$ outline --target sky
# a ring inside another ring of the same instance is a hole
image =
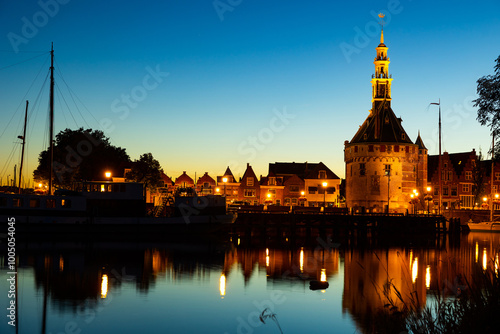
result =
[[[30,178],[38,163],[38,155],[48,144],[48,83],[44,84],[50,64],[49,51],[54,42],[56,91],[55,104],[55,132],[83,127],[102,130],[115,146],[123,147],[133,160],[150,151],[173,180],[186,171],[193,179],[207,172],[214,178],[229,166],[236,177],[242,176],[249,162],[257,175],[267,175],[269,162],[323,162],[341,178],[346,174],[343,156],[344,141],[351,140],[371,108],[371,76],[374,72],[375,47],[379,44],[380,30],[378,13],[385,13],[384,35],[390,59],[389,72],[392,76],[392,108],[413,142],[419,132],[431,155],[438,154],[438,107],[430,104],[441,101],[443,150],[452,153],[475,150],[486,153],[492,144],[488,129],[478,124],[472,101],[476,98],[477,78],[494,73],[494,61],[500,54],[500,4],[497,0],[487,1],[320,1],[206,0],[126,1],[68,0],[12,1],[0,0],[0,177],[3,184],[12,176],[15,163],[19,168],[21,145],[17,136],[22,134],[26,99],[30,101],[24,178]]]

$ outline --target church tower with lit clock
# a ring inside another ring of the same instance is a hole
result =
[[[344,158],[346,166],[346,206],[356,212],[377,212],[404,213],[412,210],[410,201],[417,193],[424,194],[423,190],[427,185],[427,180],[419,179],[427,175],[427,164],[421,161],[427,162],[427,152],[420,137],[413,143],[402,126],[402,119],[395,116],[391,106],[392,97],[391,92],[392,77],[389,73],[389,66],[390,60],[387,53],[388,48],[384,43],[384,33],[382,28],[380,42],[376,49],[376,56],[374,60],[375,70],[371,80],[372,88],[372,106],[368,116],[350,141],[345,141]]]

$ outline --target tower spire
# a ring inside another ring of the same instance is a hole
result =
[[[376,48],[376,56],[374,60],[375,69],[375,73],[372,77],[371,84],[372,82],[372,112],[375,112],[379,107],[381,103],[388,102],[390,107],[391,95],[391,85],[392,79],[389,73],[389,66],[390,60],[387,56],[388,47],[384,43],[384,33],[383,28],[385,23],[383,20],[385,14],[379,13],[381,29],[380,44]]]

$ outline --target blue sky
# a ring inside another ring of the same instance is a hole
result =
[[[0,1],[0,28],[0,174],[4,183],[8,175],[12,178],[14,164],[19,164],[20,146],[16,137],[21,134],[25,100],[30,100],[30,111],[26,177],[31,177],[39,152],[46,148],[48,85],[41,89],[49,64],[48,54],[23,62],[50,50],[50,43],[54,42],[56,65],[56,132],[66,128],[89,127],[103,130],[115,146],[125,147],[132,160],[149,151],[157,158],[168,175],[175,178],[185,170],[193,177],[208,172],[213,176],[221,175],[229,164],[236,176],[242,175],[248,161],[258,175],[267,173],[268,163],[277,161],[324,162],[339,176],[344,177],[343,142],[351,139],[371,108],[371,76],[374,72],[373,60],[379,39],[378,12],[386,13],[384,33],[391,64],[393,109],[414,142],[419,131],[431,154],[437,154],[437,107],[428,105],[441,99],[443,123],[443,150],[454,152],[489,150],[490,144],[488,129],[476,123],[476,111],[471,102],[476,96],[476,79],[493,73],[494,61],[500,54],[500,4],[496,1],[460,1],[448,2],[414,1],[310,1],[306,2],[233,0],[151,1],[42,0],[38,1]],[[69,95],[66,83],[73,93]]]

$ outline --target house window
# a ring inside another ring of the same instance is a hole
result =
[[[320,169],[318,178],[321,179],[326,179],[326,172],[325,170],[321,170]]]
[[[299,191],[299,186],[297,185],[290,185],[289,188],[289,192],[294,193],[298,193]]]
[[[386,146],[384,145],[380,145],[380,152],[385,152],[386,150]]]
[[[252,177],[248,177],[247,180],[247,186],[254,186],[254,178]]]
[[[404,140],[406,140],[406,136],[405,133],[402,133],[401,135],[401,139]]]
[[[408,153],[409,153],[409,148],[411,147],[407,146],[405,148],[405,152]]]
[[[276,185],[276,178],[274,177],[270,177],[269,180],[269,185]]]
[[[366,168],[365,163],[360,163],[359,166],[359,173],[362,177],[363,176],[366,174]]]
[[[495,175],[495,181],[500,181],[500,173],[496,172]]]
[[[276,189],[270,189],[269,188],[268,193],[275,195],[276,193]]]
[[[448,196],[448,187],[443,187],[443,196]]]
[[[284,201],[284,205],[290,205],[290,201],[291,203],[290,198],[285,198]]]
[[[374,145],[369,145],[368,148],[368,152],[373,152],[374,150]]]
[[[254,189],[244,189],[244,197],[255,197],[256,193],[256,190]]]
[[[394,152],[399,152],[399,145],[394,145]]]
[[[465,180],[472,180],[472,171],[466,171],[465,174]]]
[[[298,202],[297,198],[293,198],[291,199],[292,205],[297,205]]]
[[[308,187],[308,190],[309,194],[316,194],[318,190],[318,188],[316,187]]]
[[[457,187],[452,187],[451,190],[451,196],[457,196]]]
[[[438,187],[435,187],[434,190],[434,196],[438,196],[439,195],[439,191]]]
[[[470,185],[468,184],[462,184],[462,192],[467,192],[467,194],[470,190]]]
[[[30,198],[29,203],[30,208],[36,208],[40,207],[40,200],[38,199],[31,199]]]
[[[356,146],[354,146],[354,152],[357,153],[358,151],[358,147]]]

